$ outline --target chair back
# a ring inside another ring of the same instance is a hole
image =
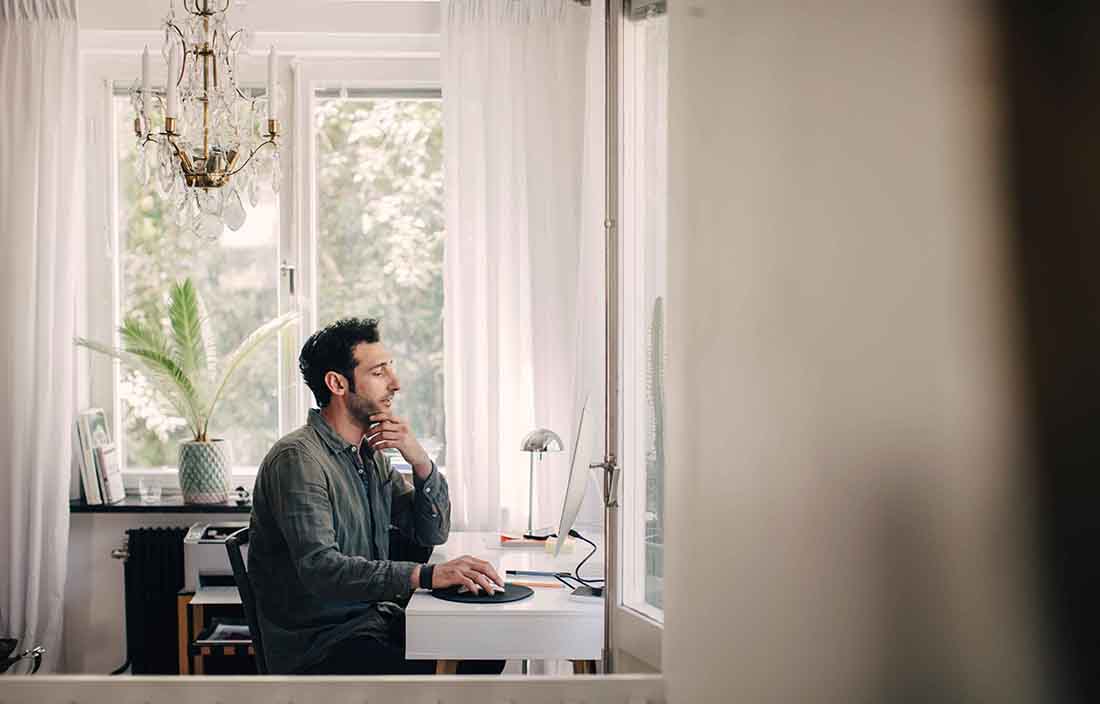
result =
[[[268,674],[261,631],[252,587],[241,552],[241,546],[249,543],[249,528],[245,527],[228,536],[224,541],[251,635],[257,670],[258,674]]]

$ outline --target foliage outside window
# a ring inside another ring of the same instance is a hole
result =
[[[402,388],[395,401],[395,412],[407,419],[426,450],[440,465],[444,464],[443,271],[444,227],[442,105],[438,99],[391,97],[317,97],[314,118],[316,140],[318,324],[322,326],[345,316],[381,318],[382,339],[393,355]]]

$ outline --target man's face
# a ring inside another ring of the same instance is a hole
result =
[[[349,412],[357,422],[365,427],[369,422],[369,416],[374,413],[391,411],[394,394],[400,389],[399,381],[394,370],[393,361],[388,351],[381,342],[376,343],[360,343],[353,349],[353,357],[357,363],[354,371],[355,391],[348,393],[346,399]]]

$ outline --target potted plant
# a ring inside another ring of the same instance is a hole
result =
[[[83,338],[75,338],[76,344],[117,359],[128,367],[145,374],[187,424],[194,439],[180,444],[178,468],[184,503],[213,504],[227,502],[231,476],[231,453],[229,444],[225,439],[209,437],[210,421],[234,374],[253,350],[299,317],[298,313],[291,312],[272,319],[252,332],[219,365],[203,301],[188,278],[172,285],[167,316],[169,325],[166,332],[158,321],[147,323],[132,315],[127,317],[119,329],[122,340],[121,348],[116,348]]]

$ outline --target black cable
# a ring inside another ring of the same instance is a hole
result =
[[[580,569],[595,553],[597,549],[596,545],[591,541],[584,537],[575,530],[571,529],[568,534],[586,543],[591,546],[592,550],[577,566],[572,574],[568,573],[558,573],[554,575],[556,579],[570,589],[577,589],[575,585],[569,583],[564,579],[572,579],[584,586],[596,589],[602,588],[593,585],[606,583],[604,579],[595,579],[587,580],[579,576]],[[558,533],[552,533],[545,536],[540,536],[533,539],[544,540],[558,537]]]
[[[586,580],[580,576],[580,571],[584,564],[594,555],[597,550],[596,544],[584,537],[575,530],[571,529],[568,534],[588,544],[592,549],[590,553],[578,564],[574,571],[572,578],[584,585],[591,587],[597,583],[603,584],[605,579],[598,579]]]

